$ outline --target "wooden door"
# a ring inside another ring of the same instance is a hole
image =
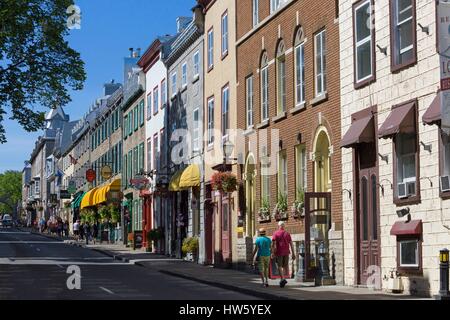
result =
[[[222,201],[221,220],[221,224],[222,230],[221,228],[222,237],[221,235],[222,243],[222,257],[224,262],[231,262],[231,229],[230,212],[229,201],[227,197],[223,197]]]

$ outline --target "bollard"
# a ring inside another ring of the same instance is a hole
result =
[[[436,299],[443,300],[450,300],[449,283],[449,251],[448,249],[444,249],[440,251],[440,289],[439,294]]]
[[[305,247],[304,242],[301,242],[299,248],[299,266],[298,271],[296,275],[296,281],[299,282],[304,282],[305,280]]]
[[[319,260],[320,270],[319,270],[321,277],[321,285],[335,285],[336,283],[334,279],[330,276],[328,259],[325,256],[327,252],[327,249],[324,242],[322,242],[319,246],[318,252],[320,256]]]

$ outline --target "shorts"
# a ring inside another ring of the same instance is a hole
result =
[[[259,262],[258,266],[260,273],[261,273],[265,276],[268,277],[270,260],[270,256],[259,256]]]
[[[289,256],[277,256],[276,258],[276,262],[278,266],[284,268],[288,268],[289,266]]]

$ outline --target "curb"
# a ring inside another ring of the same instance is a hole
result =
[[[79,245],[82,247],[86,249],[87,249],[101,253],[114,259],[114,260],[121,261],[127,263],[129,262],[129,259],[119,255],[115,255],[109,251],[103,249],[95,248],[90,248],[83,245]]]
[[[206,280],[205,280],[179,273],[165,270],[157,270],[161,273],[172,276],[185,279],[212,286],[245,294],[260,298],[267,300],[295,300],[293,299],[278,295],[269,293],[266,293],[250,289],[228,284]]]

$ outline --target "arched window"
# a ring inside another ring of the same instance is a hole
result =
[[[296,107],[300,107],[304,105],[306,99],[305,98],[306,93],[305,86],[305,38],[303,28],[300,26],[297,30],[294,40],[295,62],[295,68],[294,72],[295,76],[295,97]]]
[[[262,55],[261,60],[260,80],[261,82],[261,123],[269,118],[269,78],[268,74],[269,70],[268,69],[268,57],[266,52],[265,51]]]
[[[285,55],[285,46],[283,40],[280,40],[277,47],[276,57],[276,65],[277,87],[277,111],[278,115],[279,115],[286,111],[286,71],[285,60],[286,62]]]

